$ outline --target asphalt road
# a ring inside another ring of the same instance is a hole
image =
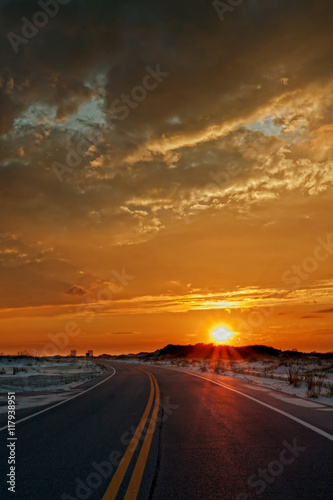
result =
[[[6,483],[9,466],[7,460],[9,449],[5,415],[0,417],[0,498],[24,500],[135,500],[161,499],[220,500],[268,499],[273,500],[309,500],[333,498],[333,410],[324,406],[229,378],[157,367],[108,362],[108,371],[102,376],[69,393],[70,400],[56,405],[18,410],[16,417],[16,493],[9,492]],[[17,399],[26,396],[17,394]]]

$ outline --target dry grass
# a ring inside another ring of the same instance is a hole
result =
[[[333,384],[329,384],[327,387],[328,390],[327,391],[325,395],[325,397],[329,398],[333,398]]]
[[[203,372],[207,372],[207,366],[205,361],[202,361],[201,365],[200,366],[200,371]]]
[[[220,374],[225,372],[225,370],[224,365],[222,360],[219,360],[215,362],[215,366],[213,366],[213,372],[217,374]]]
[[[293,385],[294,387],[298,387],[301,385],[303,378],[300,367],[295,365],[291,365],[287,367],[287,378],[289,385]]]
[[[317,374],[313,372],[309,372],[306,377],[307,391],[307,396],[310,397],[315,398],[321,396],[323,387],[324,386],[324,382],[326,378],[326,374],[325,373],[321,373]]]

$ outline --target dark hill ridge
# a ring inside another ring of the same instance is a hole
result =
[[[139,358],[146,361],[179,358],[185,358],[210,359],[213,357],[216,359],[229,359],[231,360],[257,358],[262,356],[277,357],[290,357],[294,358],[301,357],[311,357],[315,356],[322,359],[333,358],[333,353],[319,353],[315,352],[307,353],[299,352],[296,350],[288,350],[284,351],[271,347],[263,345],[254,345],[239,347],[235,347],[227,345],[219,345],[199,343],[194,345],[177,345],[169,344],[163,348],[151,353],[141,352],[137,354],[107,355],[99,356],[106,357],[120,360],[125,359]]]

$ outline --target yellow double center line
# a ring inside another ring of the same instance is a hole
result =
[[[126,451],[120,463],[102,500],[115,500],[125,475],[134,453],[137,448],[148,418],[153,402],[155,392],[156,394],[154,408],[150,419],[146,435],[127,490],[124,500],[135,500],[138,494],[149,452],[156,424],[160,400],[160,393],[157,381],[153,374],[145,370],[142,370],[149,376],[150,382],[150,393],[149,400],[140,422]]]

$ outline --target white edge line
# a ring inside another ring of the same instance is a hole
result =
[[[255,402],[272,410],[285,416],[290,419],[295,421],[300,424],[308,428],[324,437],[325,437],[331,441],[333,441],[333,435],[330,434],[294,416],[290,414],[263,402],[251,396],[241,392],[228,386],[215,381],[196,374],[187,371],[179,370],[175,368],[168,368],[168,369],[200,378],[207,381],[215,384],[225,388],[231,391],[241,395]]]
[[[108,365],[109,366],[114,370],[113,374],[108,377],[100,382],[89,388],[71,397],[70,397],[63,401],[57,403],[33,414],[16,421],[15,424],[16,425],[22,422],[30,419],[36,416],[48,411],[69,401],[91,390],[105,382],[111,378],[116,374],[116,372],[115,368]],[[8,428],[7,424],[5,426],[0,428],[0,432]]]

